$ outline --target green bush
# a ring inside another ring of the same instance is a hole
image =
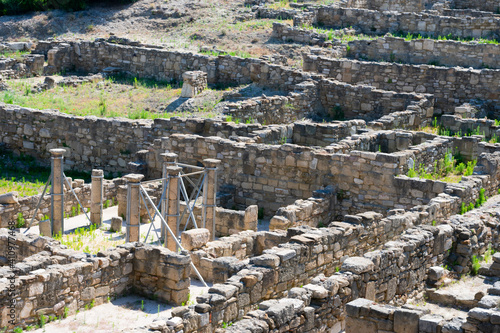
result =
[[[473,255],[472,260],[472,268],[471,275],[477,275],[481,265],[480,266],[479,258],[475,255]]]

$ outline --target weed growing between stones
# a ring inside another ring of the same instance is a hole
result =
[[[90,254],[96,254],[100,251],[108,248],[115,247],[120,244],[123,244],[125,240],[123,234],[119,233],[112,234],[108,237],[103,237],[103,233],[107,233],[109,231],[100,229],[94,224],[87,228],[76,228],[73,233],[65,234],[58,234],[54,236],[54,239],[60,241],[62,245],[64,245],[71,249],[78,251],[83,251]]]
[[[487,201],[488,197],[485,196],[485,189],[481,188],[479,192],[479,196],[476,200],[475,204],[472,202],[467,205],[463,202],[462,201],[460,213],[462,215],[474,209],[474,208],[478,208],[480,207]]]
[[[25,226],[25,220],[23,216],[23,213],[21,212],[19,212],[17,216],[16,223],[16,228],[21,228]]]
[[[462,176],[471,176],[477,163],[477,160],[470,161],[465,164],[464,162],[456,163],[462,158],[459,156],[453,156],[449,151],[443,159],[435,162],[431,172],[427,171],[424,164],[420,164],[416,171],[414,167],[409,169],[407,173],[407,177],[414,178],[441,180],[447,182],[454,182],[456,183],[461,181]]]

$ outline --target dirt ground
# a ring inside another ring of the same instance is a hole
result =
[[[47,323],[42,327],[30,332],[65,333],[72,332],[76,333],[101,332],[121,332],[125,330],[145,326],[151,323],[157,318],[167,320],[170,316],[172,306],[164,303],[159,302],[135,295],[130,295],[110,301],[87,310],[83,309],[76,314],[70,315],[67,318]],[[204,287],[199,281],[192,281],[190,289],[190,300],[188,305],[192,305],[196,304],[196,297],[208,292],[208,288]]]
[[[111,34],[140,42],[163,46],[169,48],[199,51],[201,46],[227,51],[237,51],[257,57],[261,55],[277,53],[287,53],[291,58],[300,59],[303,46],[297,45],[292,48],[284,47],[280,43],[270,39],[273,19],[263,19],[240,22],[235,21],[235,17],[251,10],[244,6],[244,0],[181,0],[175,1],[141,0],[132,4],[107,6],[103,5],[92,6],[83,11],[69,12],[58,10],[15,16],[0,17],[0,41],[28,41],[41,40],[53,37],[57,38],[90,40],[101,37],[109,37]]]

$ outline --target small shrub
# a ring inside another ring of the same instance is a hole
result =
[[[69,313],[69,309],[68,307],[64,307],[63,318],[67,318]]]
[[[467,207],[464,202],[462,202],[461,207],[460,214],[462,215],[466,213],[467,211]]]
[[[479,271],[481,264],[480,266],[479,258],[475,255],[473,255],[472,260],[471,275],[477,275]]]
[[[47,323],[48,317],[42,314],[40,314],[39,319],[39,324],[40,328],[44,328],[45,324]]]
[[[25,220],[23,216],[22,212],[19,212],[16,219],[16,228],[21,228],[25,226]]]

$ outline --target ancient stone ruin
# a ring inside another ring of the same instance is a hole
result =
[[[178,333],[199,332],[388,332],[463,333],[500,331],[500,173],[500,8],[497,0],[414,1],[396,0],[359,1],[242,1],[238,2],[234,25],[268,24],[266,43],[280,45],[283,54],[244,57],[208,48],[196,53],[114,37],[88,39],[62,38],[2,44],[2,49],[27,52],[20,57],[0,59],[0,87],[7,92],[0,106],[0,153],[6,161],[13,156],[28,156],[51,175],[35,195],[20,195],[15,191],[0,191],[0,327],[14,332],[37,325],[43,328],[47,318],[66,317],[132,294],[172,306],[171,311],[147,322],[117,331]],[[128,82],[130,91],[144,89],[150,94],[162,84],[179,90],[164,110],[148,118],[111,116],[104,95],[118,82]],[[28,108],[29,95],[87,88],[103,89],[97,105],[101,115],[83,116],[59,110]],[[75,231],[81,235],[101,229],[105,239],[117,241],[91,252],[88,240],[76,250],[63,238]],[[17,80],[23,80],[24,99],[8,99]],[[183,17],[152,6],[155,16]],[[72,227],[74,214],[85,220],[85,228]],[[212,104],[213,115],[190,116]],[[87,180],[66,176],[70,171],[88,175]],[[196,282],[203,286],[202,293],[193,293]],[[25,168],[23,160],[7,169]],[[0,170],[7,185],[8,172]]]

